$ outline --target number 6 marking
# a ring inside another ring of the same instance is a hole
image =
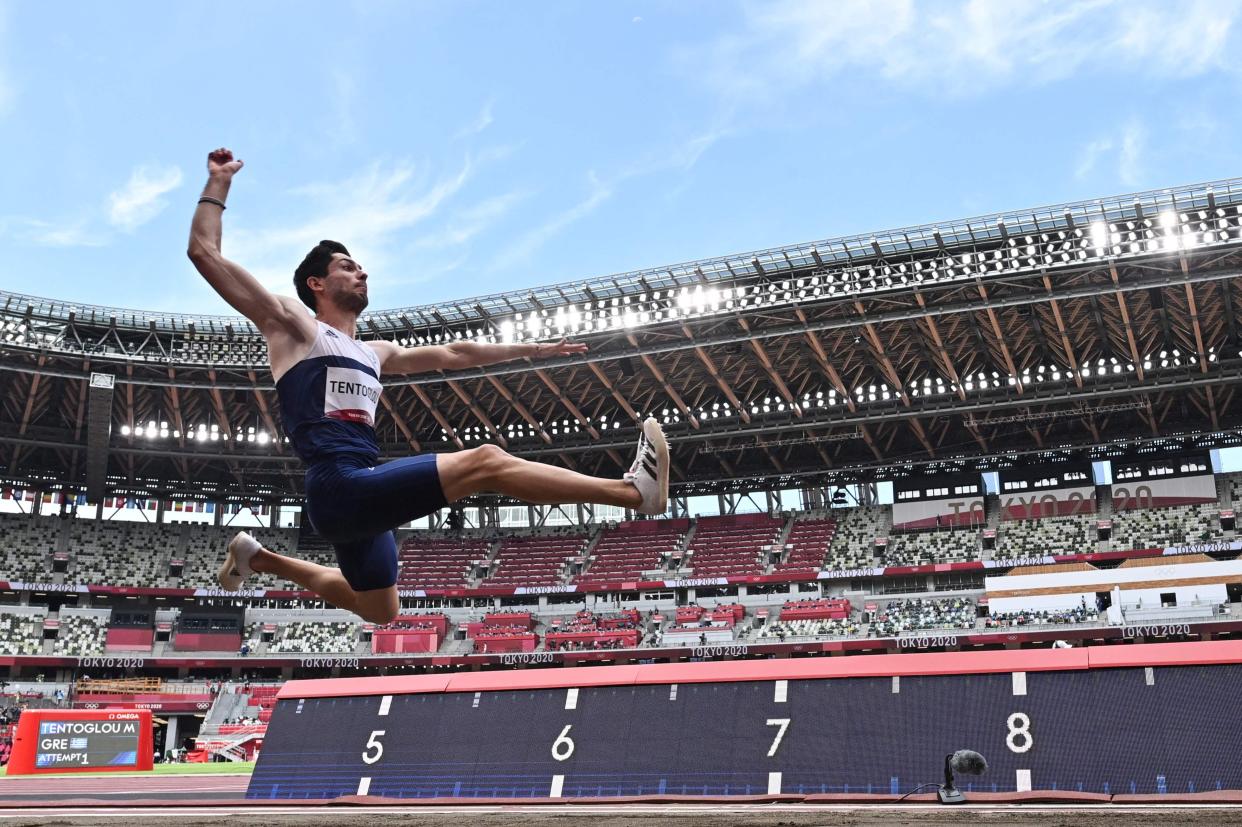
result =
[[[574,741],[568,737],[572,725],[566,725],[552,745],[552,755],[555,760],[560,761],[565,761],[573,754],[575,747]]]
[[[1031,722],[1030,717],[1021,711],[1008,716],[1007,722],[1008,732],[1006,738],[1006,745],[1013,753],[1025,753],[1033,747],[1033,736],[1030,730]],[[1022,736],[1022,746],[1018,745],[1016,741],[1017,736]]]
[[[770,748],[767,753],[767,757],[774,757],[780,745],[790,723],[791,718],[784,718],[780,719],[767,719],[766,726],[778,726],[779,728]]]
[[[362,755],[362,760],[368,765],[376,763],[382,757],[383,751],[383,744],[377,739],[385,734],[385,730],[378,730],[372,731],[366,744],[366,748]],[[374,754],[369,753],[374,749]]]

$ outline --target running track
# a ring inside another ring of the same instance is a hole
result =
[[[112,802],[147,801],[242,802],[250,779],[250,775],[198,775],[100,776],[62,777],[17,777],[0,779],[0,808],[6,804],[55,803],[95,799]]]

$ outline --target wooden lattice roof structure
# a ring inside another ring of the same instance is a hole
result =
[[[360,334],[414,344],[472,337],[520,342],[569,335],[590,344],[588,355],[540,363],[521,361],[445,375],[388,378],[377,429],[386,456],[461,449],[492,441],[516,454],[602,475],[618,475],[630,462],[637,421],[651,413],[663,419],[673,447],[673,485],[680,494],[829,485],[938,469],[967,470],[1065,456],[1100,458],[1150,448],[1181,450],[1236,444],[1242,409],[1237,393],[1242,357],[1237,317],[1242,293],[1242,181],[1230,180],[798,245],[439,305],[371,312],[361,319]],[[96,458],[103,457],[109,490],[196,496],[297,497],[302,470],[284,440],[262,339],[239,318],[148,313],[0,293],[0,478],[81,487],[87,477],[91,374],[115,377],[110,409],[95,416]]]

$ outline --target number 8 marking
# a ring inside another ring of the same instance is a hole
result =
[[[1033,745],[1033,736],[1030,730],[1031,722],[1029,716],[1020,711],[1009,716],[1007,720],[1008,732],[1006,738],[1006,745],[1013,753],[1024,753],[1030,750]],[[1018,745],[1016,741],[1017,736],[1022,736],[1022,746]]]

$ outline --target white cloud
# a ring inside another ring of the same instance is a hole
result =
[[[594,171],[588,172],[589,195],[570,207],[557,213],[524,234],[506,247],[492,260],[491,269],[498,270],[526,261],[541,247],[572,224],[589,215],[610,199],[622,184],[629,179],[672,171],[688,173],[714,144],[731,134],[733,130],[722,127],[715,127],[706,131],[693,135],[676,145],[635,161],[607,180],[601,181]]]
[[[1127,186],[1136,187],[1142,183],[1144,175],[1143,164],[1144,146],[1146,133],[1141,124],[1132,122],[1123,129],[1118,156],[1118,176],[1121,182]]]
[[[125,231],[131,231],[154,218],[168,205],[162,196],[176,188],[182,183],[183,175],[179,167],[162,167],[147,165],[135,169],[125,186],[111,194],[108,199],[108,219],[111,224]]]
[[[745,28],[683,55],[686,67],[705,77],[730,98],[765,96],[796,85],[826,80],[847,71],[869,71],[898,84],[962,95],[1009,83],[1036,84],[1067,77],[1087,66],[1122,68],[1139,76],[1187,76],[1227,65],[1233,53],[1228,40],[1242,7],[1236,0],[1201,0],[1177,5],[1156,0],[1004,0],[960,0],[921,4],[910,0],[780,0],[746,5]]]
[[[337,67],[330,72],[330,100],[334,115],[330,122],[329,135],[333,144],[337,146],[343,146],[355,143],[359,135],[356,114],[357,85],[354,74]]]
[[[1,57],[12,50],[7,48],[7,43],[0,42],[0,117],[9,113],[13,110],[16,97],[16,91],[15,84],[6,62]],[[0,38],[7,40],[8,28],[9,4],[5,2],[0,4]]]
[[[489,198],[472,206],[462,209],[450,217],[443,228],[427,234],[414,242],[414,247],[432,249],[462,245],[471,240],[511,212],[514,207],[530,196],[529,192],[515,191]]]
[[[494,121],[493,114],[494,100],[488,99],[484,104],[476,118],[469,124],[458,131],[455,137],[460,139],[461,138],[479,134],[489,127]]]
[[[1078,163],[1075,172],[1075,176],[1080,179],[1088,177],[1096,168],[1097,163],[1101,156],[1113,149],[1113,141],[1107,137],[1089,142],[1080,154]]]
[[[373,275],[382,270],[387,272],[372,287],[373,306],[396,306],[400,300],[383,297],[384,286],[397,283],[410,274],[389,272],[396,261],[393,244],[400,236],[430,219],[468,182],[475,166],[468,158],[457,173],[435,178],[406,161],[390,164],[375,163],[344,180],[310,183],[292,190],[289,213],[303,207],[302,219],[260,228],[242,228],[224,233],[224,253],[253,271],[269,289],[288,293],[292,271],[306,251],[323,238],[342,241]]]
[[[1074,175],[1079,179],[1086,178],[1102,168],[1102,162],[1109,161],[1115,162],[1115,166],[1110,165],[1106,170],[1114,172],[1117,181],[1128,187],[1138,187],[1144,183],[1147,130],[1142,123],[1132,120],[1123,126],[1116,135],[1098,138],[1087,143],[1080,152]]]
[[[517,240],[506,247],[493,260],[493,269],[499,269],[528,260],[532,255],[552,238],[574,223],[589,215],[613,195],[613,187],[600,182],[593,173],[588,173],[588,180],[592,190],[587,197],[567,209],[556,214],[544,222],[520,236]]]
[[[734,133],[734,128],[714,127],[703,132],[691,135],[670,147],[662,147],[625,167],[611,182],[615,185],[628,178],[670,171],[689,172],[709,149],[722,139]]]
[[[110,239],[107,235],[91,228],[90,222],[83,220],[68,222],[53,222],[27,217],[12,216],[0,218],[0,233],[15,240],[45,247],[96,247],[106,245]]]

